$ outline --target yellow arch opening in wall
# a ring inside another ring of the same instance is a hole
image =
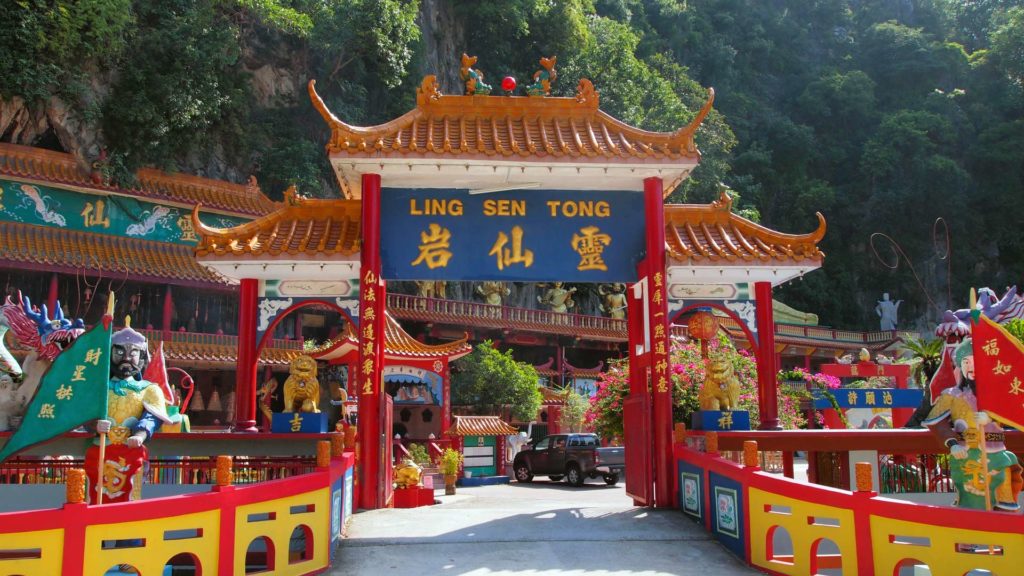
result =
[[[236,510],[234,574],[241,576],[245,574],[245,554],[250,543],[260,537],[267,537],[272,541],[275,551],[273,566],[268,566],[267,572],[279,576],[286,576],[306,574],[328,566],[328,549],[330,520],[329,515],[330,495],[328,489],[324,488],[290,497],[241,506]],[[310,542],[315,543],[311,560],[288,564],[289,541],[293,531],[300,524],[308,526],[311,532]]]
[[[181,553],[191,553],[205,574],[215,573],[218,561],[220,514],[219,509],[204,512],[175,516],[167,516],[152,520],[111,524],[94,524],[86,528],[83,574],[104,574],[111,565],[129,564],[135,567],[143,574],[161,574],[169,559]],[[102,547],[103,541],[119,540],[126,541],[145,539],[144,546],[108,549]],[[191,531],[196,530],[194,537],[167,539],[167,533]]]

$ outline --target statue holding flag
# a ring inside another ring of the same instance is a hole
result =
[[[953,351],[955,385],[945,388],[937,398],[925,424],[944,441],[953,457],[950,463],[951,472],[958,494],[957,505],[967,508],[1012,511],[1019,510],[1018,496],[1024,483],[1021,467],[1015,455],[1005,447],[1003,430],[998,421],[1018,427],[1024,424],[1024,410],[1016,397],[1022,393],[1021,380],[1024,375],[1024,346],[997,323],[978,310],[971,314],[971,337],[964,339]],[[972,310],[976,310],[974,294],[972,290]]]
[[[98,489],[102,486],[103,502],[118,502],[136,499],[134,480],[149,456],[144,444],[163,424],[174,424],[181,420],[180,414],[168,414],[168,398],[159,385],[142,377],[150,359],[148,342],[142,334],[127,326],[111,336],[110,370],[107,388],[107,417],[97,421],[97,431],[102,434],[96,445],[90,446],[86,453],[86,469],[90,482],[89,501],[95,503],[99,496]],[[105,435],[107,445],[102,460],[103,476],[102,484],[97,479],[101,460],[99,443]]]

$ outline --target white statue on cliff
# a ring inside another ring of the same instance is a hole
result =
[[[898,318],[898,309],[903,300],[891,301],[889,293],[884,293],[882,301],[878,301],[875,311],[880,318],[880,329],[884,331],[895,330],[897,326]]]

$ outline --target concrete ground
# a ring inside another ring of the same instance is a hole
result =
[[[709,534],[677,510],[659,510],[634,507],[622,484],[608,488],[599,478],[578,489],[543,479],[533,483],[459,488],[455,496],[438,496],[441,504],[413,509],[385,509],[354,514],[330,576],[390,574],[443,575],[680,575],[725,576],[757,573],[712,539]]]

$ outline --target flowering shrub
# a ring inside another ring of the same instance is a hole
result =
[[[671,343],[669,371],[673,385],[673,421],[689,424],[691,415],[699,409],[698,395],[706,376],[706,367],[701,355],[700,346],[692,342],[673,339]],[[598,381],[596,394],[592,397],[586,419],[598,434],[607,438],[623,435],[623,404],[629,393],[629,377],[628,359],[611,361],[608,372],[603,373]],[[752,428],[759,426],[756,363],[746,350],[737,351],[729,339],[724,337],[711,341],[709,353],[714,355],[721,354],[729,357],[740,386],[739,408],[750,412]],[[799,410],[799,400],[779,397],[779,419],[785,429],[796,428],[803,424],[803,418]]]
[[[842,421],[847,424],[844,412],[839,407],[834,395],[831,391],[837,389],[841,386],[841,380],[834,376],[821,373],[810,373],[801,368],[780,371],[777,376],[778,381],[802,381],[810,386],[802,388],[796,388],[789,386],[782,386],[779,391],[780,421],[784,419],[782,404],[795,405],[798,417],[792,428],[798,428],[806,425],[806,420],[800,413],[799,406],[803,400],[813,401],[811,389],[819,390],[836,411]],[[824,424],[824,420],[821,414],[815,410],[814,414],[816,423],[820,426]],[[785,423],[783,428],[789,428]]]

